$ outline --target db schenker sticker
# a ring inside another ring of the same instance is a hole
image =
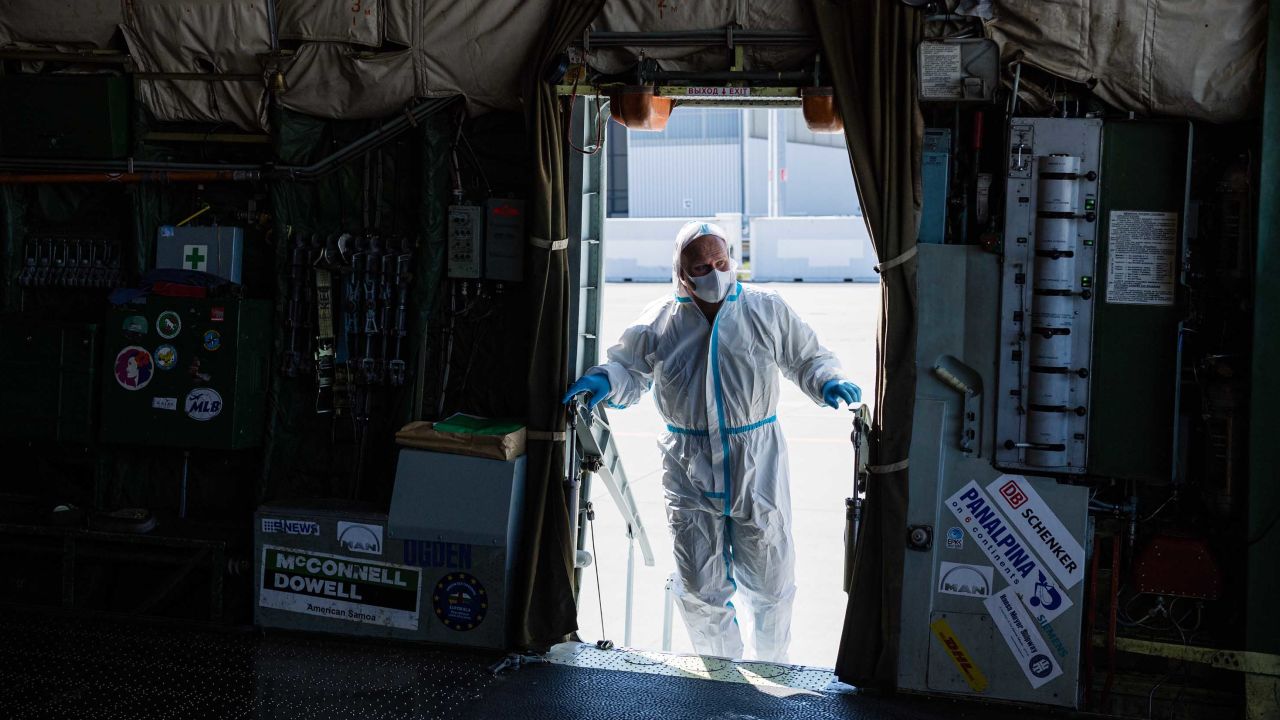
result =
[[[448,628],[459,631],[470,631],[479,625],[487,615],[488,599],[485,589],[478,579],[468,573],[453,573],[442,577],[433,590],[433,604],[435,615]]]
[[[185,398],[184,407],[187,416],[198,421],[209,421],[219,415],[222,409],[223,402],[219,393],[211,388],[197,388],[190,391]]]

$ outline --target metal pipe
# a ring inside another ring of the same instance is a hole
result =
[[[674,599],[673,577],[669,576],[665,584],[664,593],[664,605],[662,639],[662,643],[661,648],[663,652],[670,652],[672,645],[673,611]]]
[[[637,46],[662,47],[719,46],[756,45],[791,46],[816,44],[816,38],[807,32],[793,31],[748,30],[727,28],[718,30],[701,30],[654,32],[634,32],[596,31],[587,33],[584,43],[588,48]]]
[[[62,184],[75,183],[98,184],[135,184],[147,182],[174,183],[237,182],[256,181],[262,178],[258,171],[194,171],[176,172],[156,171],[125,173],[102,172],[94,173],[10,173],[0,172],[0,184]]]
[[[718,82],[747,81],[776,81],[787,84],[793,83],[802,84],[808,83],[812,74],[805,71],[678,71],[656,70],[644,73],[645,80],[670,81],[695,81]]]
[[[125,65],[131,60],[130,55],[112,52],[106,53],[101,52],[71,53],[46,50],[28,50],[6,49],[0,51],[0,60],[11,60],[57,62],[64,62],[84,64],[108,64]]]
[[[52,180],[25,179],[20,182],[186,182],[247,181],[265,179],[313,180],[332,172],[349,160],[386,143],[438,112],[450,107],[459,100],[458,95],[447,98],[431,98],[423,101],[351,143],[310,165],[225,164],[122,160],[109,161],[76,159],[56,160],[45,158],[0,158],[0,167],[57,174],[60,170],[64,178]],[[219,173],[240,172],[254,175],[222,175],[206,178],[177,176],[172,173],[205,172]],[[67,179],[77,173],[104,173],[121,179]]]
[[[624,646],[631,647],[632,641],[633,607],[635,564],[635,543],[634,534],[628,525],[627,535],[628,539],[625,608],[624,637]]]

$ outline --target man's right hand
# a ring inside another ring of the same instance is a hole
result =
[[[592,409],[609,395],[611,386],[607,375],[600,373],[591,373],[581,377],[571,385],[563,399],[563,404],[568,405],[577,394],[588,393],[587,399],[588,407]]]

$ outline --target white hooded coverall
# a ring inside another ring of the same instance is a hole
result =
[[[740,583],[752,611],[756,655],[761,659],[785,663],[790,640],[790,624],[795,587],[787,447],[775,415],[779,392],[779,370],[816,403],[822,404],[824,383],[843,378],[837,358],[819,343],[814,331],[774,292],[738,283],[728,293],[712,323],[680,285],[680,252],[696,235],[677,241],[672,265],[676,294],[651,304],[607,353],[609,361],[588,371],[607,374],[611,387],[608,406],[622,409],[635,403],[650,387],[668,430],[658,442],[663,455],[663,481],[676,564],[675,595],[697,653],[728,658],[743,658],[743,645],[731,599]]]

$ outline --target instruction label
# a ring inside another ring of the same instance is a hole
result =
[[[337,620],[379,625],[408,630],[418,629],[421,571],[416,568],[272,546],[263,546],[259,603],[261,607],[332,618]]]
[[[1049,506],[1025,477],[1018,475],[1002,475],[986,487],[998,506],[1013,520],[1014,525],[1065,588],[1072,588],[1083,579],[1084,550]]]
[[[1110,212],[1106,302],[1116,304],[1169,306],[1175,303],[1175,281],[1177,262],[1177,240],[1178,212],[1123,211]]]
[[[926,100],[954,100],[963,98],[962,83],[961,48],[960,44],[924,41],[919,46],[920,97]]]
[[[1037,612],[1046,622],[1053,620],[1073,605],[1064,590],[1058,586],[1051,574],[986,493],[973,480],[946,501],[947,505],[997,569],[1033,611]]]
[[[1037,625],[1011,590],[1007,588],[984,601],[985,606],[1033,689],[1040,687],[1062,674],[1062,669],[1037,630]]]

